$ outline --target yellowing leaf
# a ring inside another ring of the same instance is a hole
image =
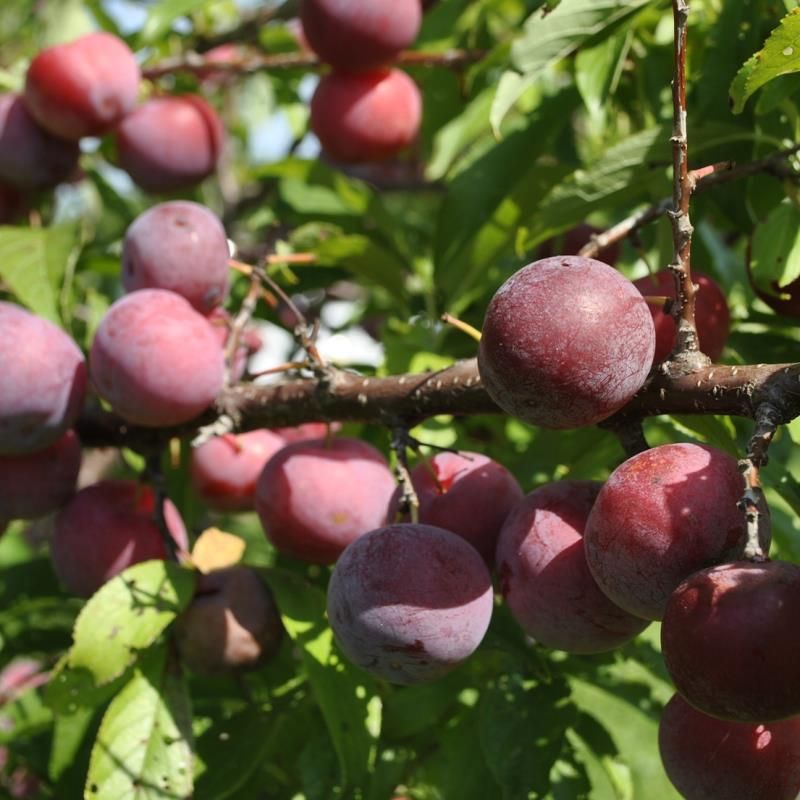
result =
[[[232,566],[240,562],[245,551],[246,543],[239,537],[213,527],[205,530],[199,537],[192,551],[192,562],[198,570],[205,573]]]

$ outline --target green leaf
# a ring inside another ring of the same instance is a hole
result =
[[[173,620],[189,603],[194,593],[196,573],[173,563],[158,560],[136,564],[110,580],[89,600],[76,621],[74,632],[74,644],[68,656],[68,667],[88,669],[97,687],[109,682],[122,674],[137,658],[138,652],[151,646]]]
[[[586,106],[594,115],[602,112],[618,80],[621,69],[630,47],[631,37],[629,32],[623,32],[609,37],[594,47],[581,48],[578,52],[575,61],[575,81]]]
[[[74,256],[78,246],[78,228],[73,223],[46,228],[0,227],[0,277],[7,283],[18,300],[37,314],[55,322],[59,321],[57,307],[58,290],[68,262]]]
[[[465,294],[473,285],[491,259],[514,238],[520,219],[528,217],[531,205],[537,206],[542,196],[550,187],[549,182],[564,175],[560,168],[549,169],[536,163],[537,156],[548,151],[550,143],[566,121],[566,112],[575,98],[575,90],[569,89],[543,101],[531,115],[525,128],[512,133],[457,175],[450,183],[440,212],[436,234],[436,282],[452,304],[455,294]],[[515,189],[520,191],[520,197],[513,197]]]
[[[191,704],[186,684],[173,665],[167,664],[166,650],[160,648],[148,654],[130,681],[111,703],[105,714],[92,752],[83,800],[189,800],[192,796],[193,771],[192,760]]]
[[[757,90],[777,77],[800,71],[800,8],[795,8],[787,14],[769,36],[763,48],[746,61],[735,77],[730,88],[730,94],[733,101],[733,113],[741,113],[747,101]]]
[[[765,221],[756,227],[752,241],[750,265],[751,274],[757,286],[770,293],[774,293],[773,282],[777,283],[779,287],[787,286],[800,276],[800,211],[793,203],[782,203],[770,213]]]
[[[526,21],[522,36],[514,42],[512,49],[512,61],[517,73],[506,73],[501,80],[492,113],[492,123],[495,131],[499,132],[499,124],[519,97],[538,80],[548,67],[574,52],[588,40],[627,19],[649,4],[650,0],[563,0],[552,12],[545,15],[538,11],[533,13]]]
[[[261,766],[267,753],[275,747],[276,736],[283,730],[283,726],[276,726],[276,716],[257,706],[250,706],[239,713],[227,715],[206,730],[197,742],[197,753],[203,767],[196,780],[196,796],[208,800],[220,800],[238,797],[237,790],[247,782],[255,770]]]
[[[141,42],[147,44],[152,43],[169,31],[173,23],[178,17],[190,14],[208,4],[208,0],[162,0],[150,7],[147,18],[140,32]]]
[[[73,668],[69,666],[69,652],[57,664],[45,689],[45,703],[58,714],[73,714],[84,708],[92,709],[108,701],[119,689],[124,682],[123,675],[111,682],[98,686],[92,673],[84,667]]]
[[[95,713],[94,709],[82,708],[71,714],[60,714],[56,716],[52,737],[52,743],[48,765],[48,775],[52,781],[56,782],[73,764],[90,727]]]
[[[629,766],[634,786],[633,798],[657,798],[661,800],[679,800],[680,796],[672,786],[664,773],[658,753],[658,726],[656,720],[630,701],[601,687],[577,678],[571,678],[572,696],[577,705],[587,714],[593,717],[607,730],[617,749],[623,762]]]
[[[274,593],[288,634],[300,649],[304,666],[338,757],[343,786],[364,786],[375,758],[377,740],[381,724],[381,706],[374,682],[368,675],[345,662],[334,645],[333,634],[326,620],[326,597],[322,592],[291,573],[274,569],[265,571],[265,580]]]
[[[321,266],[339,266],[370,283],[383,287],[399,300],[404,300],[404,283],[407,267],[397,255],[378,244],[368,237],[360,234],[342,234],[321,240],[313,249]]]
[[[482,694],[480,705],[480,741],[487,763],[507,800],[528,796],[531,791],[542,797],[550,789],[550,772],[564,745],[566,731],[575,719],[575,708],[568,702],[569,688],[564,681],[555,681],[550,684],[526,687],[518,676],[502,676],[497,685]]]

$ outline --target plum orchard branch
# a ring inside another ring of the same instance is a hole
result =
[[[348,421],[379,424],[391,428],[401,425],[412,425],[432,416],[447,414],[459,416],[502,413],[482,387],[476,360],[470,358],[438,372],[376,378],[328,367],[319,378],[295,380],[269,385],[238,384],[221,392],[214,409],[191,423],[173,429],[149,429],[129,425],[112,413],[88,407],[76,426],[84,445],[92,447],[123,446],[146,451],[159,448],[172,436],[189,436],[223,418],[227,429],[239,431],[296,425],[313,421]],[[769,405],[775,424],[783,424],[800,415],[800,364],[764,365],[742,366],[712,365],[687,374],[673,375],[657,370],[631,402],[604,425],[612,427],[659,414],[722,414],[757,419],[759,409]]]
[[[201,54],[190,52],[146,66],[142,70],[143,77],[153,80],[179,72],[186,72],[201,75],[211,73],[241,75],[264,71],[271,71],[287,69],[320,69],[326,66],[315,55],[303,52],[291,53],[265,54],[254,51],[230,60],[222,61],[211,60]],[[483,50],[473,50],[453,49],[439,52],[405,51],[398,56],[394,63],[399,66],[443,67],[453,69],[460,69],[481,60],[487,53]]]

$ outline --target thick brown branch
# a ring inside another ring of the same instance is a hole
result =
[[[316,55],[305,52],[292,53],[264,54],[255,51],[228,61],[218,61],[210,60],[200,54],[189,52],[157,62],[143,68],[142,73],[145,78],[152,80],[178,72],[187,72],[201,75],[208,72],[238,74],[242,75],[262,71],[289,69],[320,69],[325,66]],[[486,52],[482,50],[466,50],[454,49],[440,52],[406,51],[398,56],[395,63],[401,66],[443,67],[453,69],[458,69],[478,61],[485,56]]]
[[[391,428],[400,424],[414,424],[426,418],[441,414],[469,415],[502,413],[482,387],[475,359],[469,359],[436,373],[367,378],[347,371],[329,369],[326,378],[290,381],[271,385],[236,385],[222,392],[215,408],[191,423],[175,429],[159,430],[131,427],[112,414],[95,408],[86,411],[76,427],[86,446],[126,446],[146,450],[157,447],[172,436],[190,436],[222,415],[231,422],[227,429],[240,431],[295,425],[312,421],[351,421],[382,424]],[[755,418],[757,409],[767,402],[774,411],[776,425],[787,422],[800,414],[800,364],[732,366],[713,365],[690,374],[671,376],[663,372],[656,373],[638,395],[605,425],[611,427],[658,414],[721,414]]]

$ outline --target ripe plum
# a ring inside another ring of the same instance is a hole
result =
[[[153,427],[169,426],[188,421],[202,412],[212,403],[223,385],[224,359],[216,334],[208,321],[193,309],[183,297],[163,289],[142,289],[120,299],[111,306],[98,326],[91,350],[90,363],[93,381],[98,392],[120,416],[133,423]]]
[[[117,128],[117,149],[119,164],[140,188],[151,193],[170,192],[194,187],[215,171],[224,144],[224,129],[216,111],[203,99],[194,94],[153,98],[124,118]]]
[[[432,457],[428,462],[417,465],[410,473],[413,486],[419,501],[419,523],[443,528],[459,535],[475,547],[490,567],[494,562],[495,550],[501,527],[510,511],[523,498],[523,492],[513,475],[496,461],[482,454],[469,452],[457,453],[441,452]],[[398,487],[391,501],[388,514],[388,523],[395,522],[402,491]]]
[[[99,136],[105,134],[136,106],[141,75],[137,62],[131,50],[121,39],[107,32],[96,32],[81,37],[71,42],[46,48],[38,53],[28,68],[24,97],[25,103],[32,115],[43,128],[56,136],[75,141],[86,136]]]
[[[384,457],[370,445],[359,440],[341,437],[330,441],[314,440],[295,442],[279,450],[265,465],[258,482],[256,492],[256,507],[268,538],[279,551],[304,561],[327,564],[333,563],[349,543],[363,534],[383,524],[389,501],[396,487],[393,475]]]
[[[77,419],[84,401],[87,379],[85,359],[74,341],[56,325],[13,304],[0,301],[0,361],[4,375],[0,383],[0,455],[18,455],[41,450],[55,443]]]
[[[103,583],[133,564],[152,559],[164,559],[167,555],[161,532],[154,521],[155,495],[151,488],[131,481],[104,481],[84,488],[57,514],[51,548],[51,554],[54,570],[66,589],[73,594],[87,597],[93,594]],[[186,531],[177,509],[168,500],[165,505],[165,516],[168,528],[179,549],[186,550],[188,543]]]
[[[228,293],[229,255],[226,233],[220,219],[206,207],[190,201],[173,201],[155,205],[136,218],[126,232],[122,256],[122,281],[128,292],[146,288],[167,289],[185,297],[198,312],[207,314],[224,301]]]
[[[323,149],[333,160],[345,163],[355,163],[386,160],[408,146],[416,137],[420,124],[422,105],[419,89],[411,78],[400,70],[392,69],[355,74],[332,73],[322,78],[311,101],[311,128],[319,139]]]
[[[662,445],[638,454],[621,464],[611,475],[600,492],[586,524],[584,541],[589,568],[602,591],[615,603],[630,613],[646,619],[661,619],[671,594],[683,580],[696,571],[725,560],[745,536],[745,518],[736,505],[744,489],[735,458],[715,448],[688,443]]]
[[[574,428],[598,423],[623,407],[643,385],[652,364],[655,342],[653,323],[647,304],[632,283],[601,261],[566,255],[533,262],[512,275],[495,294],[486,312],[478,359],[479,371],[487,392],[504,411],[524,421],[547,428]]]
[[[516,620],[526,632],[545,646],[578,654],[603,652],[624,644],[646,628],[649,622],[628,613],[614,604],[599,589],[587,565],[582,538],[586,521],[601,487],[600,483],[585,481],[563,481],[542,486],[530,493],[509,514],[502,528],[497,548],[497,568],[504,598]]]
[[[348,546],[339,560],[331,578],[328,591],[328,617],[337,640],[347,658],[364,669],[395,683],[410,684],[438,679],[453,669],[475,651],[485,634],[492,614],[493,596],[490,573],[477,551],[461,538],[445,530],[428,525],[398,524],[368,532]]]

